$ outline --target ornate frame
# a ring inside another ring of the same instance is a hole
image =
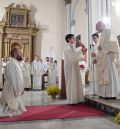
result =
[[[34,45],[33,45],[35,42],[35,38],[39,30],[34,23],[31,22],[29,15],[31,10],[30,10],[23,4],[19,4],[15,5],[14,2],[7,7],[5,7],[6,11],[6,15],[3,18],[1,22],[0,20],[0,58],[4,57],[5,56],[10,56],[10,52],[12,43],[17,42],[23,47],[23,56],[29,56],[30,60],[32,60],[33,56]],[[12,15],[17,16],[18,19],[14,22],[16,22],[17,23],[13,24],[11,22]],[[21,16],[23,16],[22,23],[18,24],[19,22]]]

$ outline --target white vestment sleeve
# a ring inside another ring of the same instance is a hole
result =
[[[35,74],[34,63],[35,62],[32,62],[31,69],[31,74],[34,75]]]
[[[82,61],[83,59],[82,55],[80,50],[73,51],[69,50],[65,50],[67,51],[64,51],[64,56],[67,57],[67,60],[76,61]]]
[[[13,86],[12,84],[14,92],[16,97],[21,95],[22,94],[24,90],[23,85],[23,77],[22,79],[23,75],[22,76],[20,72],[19,74],[19,72],[15,65],[13,64],[9,64],[7,68],[8,70],[6,71],[10,71],[9,72],[11,79]]]
[[[118,53],[118,48],[117,43],[113,41],[110,41],[106,43],[102,46],[103,52],[104,54],[111,53],[119,54]]]

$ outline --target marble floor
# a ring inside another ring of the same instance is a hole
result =
[[[33,129],[33,128],[36,129],[120,129],[120,125],[115,124],[114,122],[114,118],[111,116],[103,116],[101,117],[92,117],[78,118],[74,119],[50,120],[28,122],[24,122],[8,123],[0,123],[0,129]],[[37,91],[26,91],[23,97],[24,101],[26,105],[26,106],[35,105],[42,105],[59,104],[65,104],[67,103],[66,100],[58,100],[60,99],[53,100],[49,97],[47,95],[45,92]]]
[[[41,105],[45,105],[60,104],[67,104],[67,101],[66,100],[54,99],[56,100],[51,99],[51,97],[47,95],[48,94],[44,91],[26,91],[23,97],[24,102],[26,106],[30,106],[33,105],[31,106]]]

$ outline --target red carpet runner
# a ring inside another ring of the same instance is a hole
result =
[[[18,116],[12,117],[0,117],[0,122],[9,122],[26,121],[43,120],[59,119],[70,118],[88,117],[95,116],[100,116],[105,115],[105,113],[97,109],[96,109],[84,104],[80,104],[75,106],[63,105],[58,105],[42,106],[32,106],[27,108],[27,112],[26,112],[23,114]]]

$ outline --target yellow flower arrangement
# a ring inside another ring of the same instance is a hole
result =
[[[120,124],[120,112],[116,115],[115,119],[115,123]]]
[[[61,94],[61,91],[58,86],[48,86],[46,90],[48,94],[48,96],[56,96]]]

